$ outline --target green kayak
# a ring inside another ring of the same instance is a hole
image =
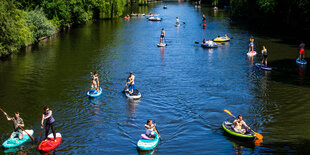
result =
[[[251,131],[244,134],[239,133],[234,131],[233,127],[232,126],[233,124],[229,122],[225,121],[224,121],[222,125],[223,130],[230,135],[237,138],[245,140],[254,140],[256,137],[256,135]]]

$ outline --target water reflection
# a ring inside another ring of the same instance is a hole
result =
[[[137,109],[138,104],[140,101],[140,99],[136,100],[127,100],[127,108],[126,108],[128,112],[128,116],[127,116],[129,120],[134,120],[136,116],[136,113],[135,113]]]

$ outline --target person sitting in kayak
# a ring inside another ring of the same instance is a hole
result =
[[[250,40],[249,43],[250,41],[249,46],[249,52],[254,52],[254,38],[255,37],[251,36]]]
[[[305,49],[304,51],[305,45],[304,43],[303,40],[299,46],[300,50],[299,51],[299,60],[303,60],[305,56]]]
[[[154,123],[153,125],[152,120],[147,120],[147,123],[145,125],[146,132],[146,136],[147,136],[153,140],[156,136],[154,133],[155,132],[158,136],[159,138],[160,136],[157,131],[155,127],[156,127],[156,123]]]
[[[7,113],[4,112],[4,114],[9,122],[10,121],[12,120],[13,122],[13,126],[14,130],[11,135],[10,138],[12,139],[18,136],[18,137],[20,140],[23,139],[23,133],[21,128],[19,127],[24,127],[24,123],[22,118],[20,117],[19,112],[15,112],[15,117],[11,118],[8,117]]]
[[[267,59],[268,55],[267,50],[265,46],[263,46],[262,54],[263,58],[261,64],[265,64],[263,65],[267,66]]]
[[[41,125],[41,129],[43,129],[44,120],[46,120],[45,129],[45,140],[49,139],[48,138],[49,129],[51,128],[53,133],[54,138],[54,142],[57,142],[56,138],[55,125],[55,120],[52,115],[52,112],[53,111],[49,110],[48,106],[44,106],[44,113],[42,115]]]
[[[206,17],[205,14],[203,14],[202,19],[203,23],[204,22],[206,21]]]
[[[224,39],[229,39],[229,37],[227,35],[226,33],[224,37],[226,38]]]
[[[99,92],[99,82],[98,73],[96,72],[95,71],[93,75],[91,71],[90,73],[91,79],[92,79],[91,90],[95,90],[94,89],[98,92]]]
[[[242,120],[242,116],[240,115],[238,115],[238,119],[234,120],[233,122],[234,126],[235,124],[234,131],[242,134],[244,134],[248,131],[246,129],[242,129],[242,125],[243,125],[248,129],[250,129],[250,127],[248,127],[246,123]]]
[[[179,25],[179,19],[180,18],[176,17],[176,25]]]
[[[160,43],[164,44],[164,40],[165,34],[164,28],[162,28],[160,38]]]
[[[131,95],[133,92],[136,88],[134,83],[135,77],[133,74],[133,72],[130,72],[130,74],[127,79],[126,86],[126,91],[128,91]]]
[[[207,43],[209,46],[213,46],[214,44],[214,42],[209,39],[207,42]]]

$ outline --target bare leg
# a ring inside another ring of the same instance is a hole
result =
[[[267,57],[265,60],[265,64],[267,67]]]

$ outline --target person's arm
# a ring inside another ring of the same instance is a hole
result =
[[[7,114],[7,113],[4,112],[4,114],[6,117],[8,121],[12,120],[12,118],[9,118]]]
[[[97,83],[98,83],[97,87],[99,87],[99,78],[97,76]]]
[[[235,124],[240,120],[237,119],[233,121],[233,124]]]
[[[248,129],[250,129],[250,127],[248,127],[246,123],[243,121],[242,120],[242,124]]]
[[[146,125],[144,126],[148,129],[152,129],[152,127],[148,125]]]
[[[24,123],[22,119],[21,118],[21,123],[16,125],[19,125],[17,126],[24,127]]]

